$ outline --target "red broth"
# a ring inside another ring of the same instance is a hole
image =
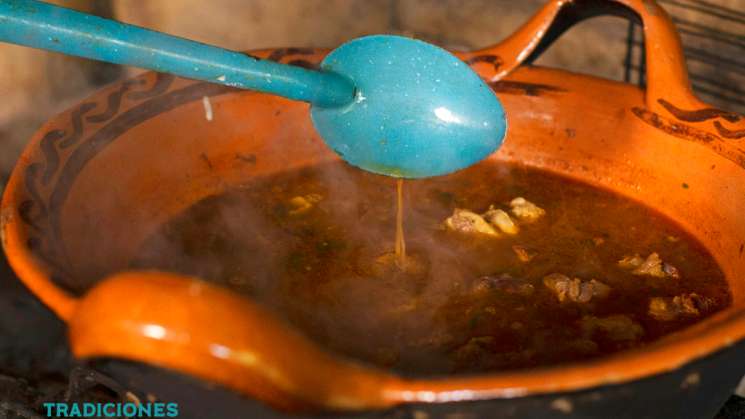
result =
[[[731,304],[731,296],[722,271],[701,244],[660,213],[621,196],[542,171],[512,165],[483,163],[449,176],[404,182],[407,263],[403,271],[391,256],[394,248],[396,180],[363,172],[340,163],[309,168],[260,179],[222,195],[206,198],[172,220],[146,241],[132,267],[154,268],[194,275],[222,285],[259,301],[321,345],[339,354],[407,374],[416,376],[493,371],[549,365],[593,358],[644,345],[698,321]],[[444,222],[457,207],[481,214],[491,206],[503,209],[519,228],[518,234],[494,236],[447,230]],[[544,216],[532,222],[521,220],[511,212],[510,200],[521,196],[546,211]],[[635,263],[648,262],[650,253],[659,255],[656,277],[618,264],[626,256],[639,255]]]

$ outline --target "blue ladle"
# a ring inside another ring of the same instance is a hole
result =
[[[313,123],[323,140],[346,161],[365,170],[394,177],[421,178],[446,174],[469,166],[483,159],[501,145],[506,129],[504,110],[490,88],[463,62],[445,50],[418,40],[388,35],[367,36],[350,41],[333,50],[322,62],[319,71],[254,58],[242,53],[223,49],[32,0],[0,0],[0,41],[6,42],[114,63],[134,66],[235,87],[256,90],[310,103]]]

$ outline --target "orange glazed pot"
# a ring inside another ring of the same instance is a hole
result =
[[[420,408],[465,402],[553,397],[546,406],[570,414],[574,401],[555,397],[661,376],[728,347],[745,338],[745,144],[745,117],[702,104],[691,91],[679,39],[667,14],[651,0],[552,0],[510,38],[495,46],[459,55],[491,85],[506,109],[509,129],[503,148],[488,158],[536,167],[606,188],[656,208],[696,236],[716,258],[730,283],[734,305],[700,323],[642,348],[592,361],[545,368],[449,378],[411,379],[332,355],[245,298],[203,280],[168,273],[127,271],[127,266],[144,239],[164,223],[206,196],[220,194],[253,178],[339,159],[320,141],[311,124],[308,105],[272,96],[150,72],[107,88],[48,122],[32,139],[11,176],[2,203],[2,244],[13,268],[26,285],[68,324],[70,345],[75,356],[82,359],[114,358],[135,361],[197,378],[274,407],[270,412],[327,410],[339,413]],[[644,26],[648,89],[553,69],[525,66],[574,22],[600,14],[616,14],[638,20]],[[258,56],[293,64],[314,66],[327,51],[296,48],[253,51]],[[209,99],[215,118],[207,121],[202,100]],[[742,376],[742,360],[730,367]],[[686,379],[694,386],[704,379]]]

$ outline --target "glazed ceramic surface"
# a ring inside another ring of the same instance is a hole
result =
[[[358,90],[356,104],[343,108],[311,107],[312,120],[326,143],[346,161],[360,168],[384,175],[408,178],[422,178],[446,174],[472,165],[490,155],[501,145],[506,129],[505,116],[502,105],[491,90],[465,63],[446,51],[434,46],[405,38],[388,36],[371,36],[349,42],[331,52],[321,63],[322,68],[351,78]]]
[[[249,300],[200,279],[162,273],[126,271],[129,262],[145,238],[166,221],[206,196],[219,194],[256,177],[339,159],[313,131],[307,105],[269,96],[150,72],[110,87],[48,122],[35,136],[15,169],[4,195],[2,213],[2,242],[14,270],[34,293],[68,323],[71,348],[79,358],[123,358],[173,370],[220,385],[285,410],[322,409],[353,411],[390,408],[411,403],[440,403],[514,397],[590,389],[666,373],[745,338],[745,145],[745,117],[702,104],[691,92],[678,37],[666,13],[651,0],[558,0],[548,3],[528,23],[498,46],[458,55],[486,81],[503,104],[510,128],[502,148],[487,158],[536,167],[607,188],[660,210],[698,238],[716,258],[730,283],[734,305],[696,325],[643,348],[594,361],[531,370],[437,379],[410,379],[333,356],[282,323]],[[624,84],[547,68],[523,67],[575,21],[606,12],[639,19],[644,23],[648,70],[646,91]],[[288,48],[251,52],[258,56],[296,65],[316,66],[326,51]],[[214,118],[205,118],[204,101],[210,102]]]

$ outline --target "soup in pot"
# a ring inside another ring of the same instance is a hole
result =
[[[496,371],[556,364],[593,358],[645,345],[729,306],[731,298],[723,273],[705,248],[673,222],[653,210],[617,194],[539,170],[501,163],[485,162],[449,176],[403,182],[403,211],[399,215],[405,234],[405,257],[400,240],[396,246],[396,181],[335,162],[259,179],[218,196],[207,197],[170,221],[144,243],[132,267],[161,269],[197,276],[222,285],[258,301],[324,347],[344,356],[413,376]]]

